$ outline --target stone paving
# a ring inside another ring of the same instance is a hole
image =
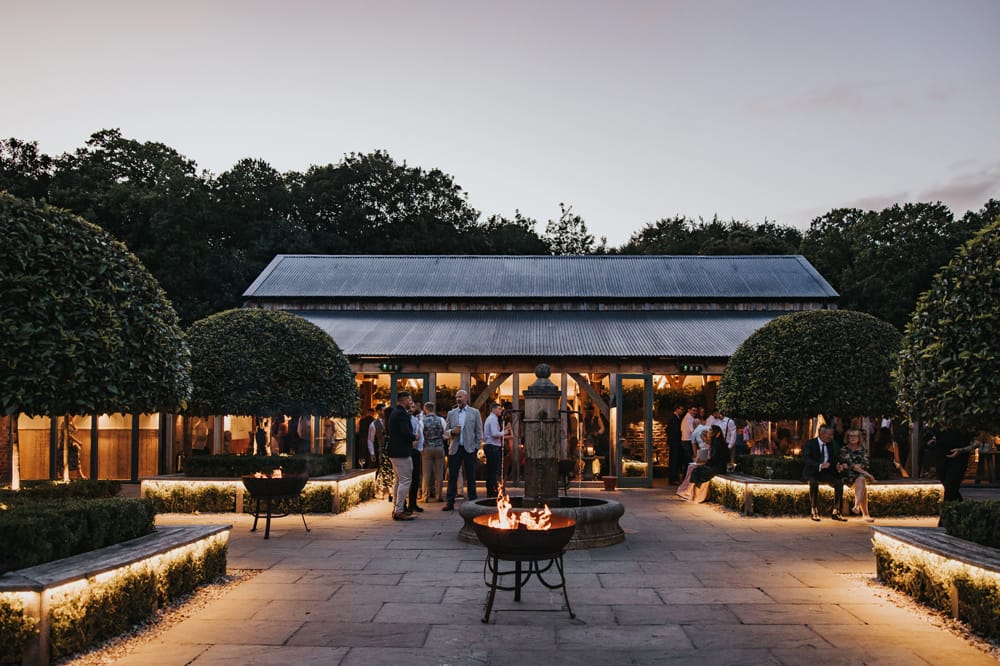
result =
[[[609,548],[568,552],[565,557],[569,599],[577,617],[571,620],[562,606],[562,592],[547,590],[531,579],[519,604],[510,592],[498,592],[490,623],[481,623],[487,591],[483,581],[484,548],[457,541],[461,517],[432,503],[412,522],[391,521],[389,503],[375,500],[339,516],[307,516],[312,531],[306,534],[297,515],[274,521],[269,542],[249,530],[252,519],[232,514],[159,516],[160,524],[233,522],[228,566],[234,569],[258,569],[262,572],[203,607],[130,655],[129,664],[365,664],[528,666],[532,664],[919,664],[995,664],[996,660],[965,641],[928,623],[929,615],[897,606],[864,581],[875,573],[868,525],[862,521],[814,523],[806,518],[738,518],[712,506],[684,503],[665,488],[590,493],[623,501],[626,542]],[[879,525],[935,525],[935,519],[884,519]]]

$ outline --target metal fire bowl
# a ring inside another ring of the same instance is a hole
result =
[[[515,529],[506,529],[490,527],[488,522],[493,518],[499,518],[497,513],[476,516],[473,520],[473,526],[480,541],[491,553],[501,556],[527,557],[561,553],[564,549],[572,536],[577,522],[569,517],[555,515],[551,517],[550,530],[530,530],[520,525]]]
[[[241,476],[244,485],[253,497],[264,499],[268,498],[295,497],[302,491],[308,480],[308,476],[284,476],[277,478],[248,476]]]

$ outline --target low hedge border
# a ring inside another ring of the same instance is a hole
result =
[[[67,482],[30,480],[32,481],[21,481],[20,490],[0,489],[0,502],[15,502],[21,499],[35,499],[94,498],[108,498],[117,497],[121,491],[121,482],[116,480],[96,480],[78,479]]]
[[[0,577],[0,663],[47,663],[87,648],[96,643],[118,635],[149,615],[166,602],[189,593],[200,585],[225,573],[230,525],[217,526],[180,526],[161,528],[152,534],[118,545],[6,574]]]
[[[157,477],[141,481],[141,497],[151,502],[158,513],[224,513],[229,512],[252,513],[253,503],[241,480],[227,479],[192,479],[181,477]],[[375,497],[374,470],[357,470],[323,479],[310,478],[300,495],[303,511],[307,513],[341,513]]]
[[[988,501],[964,502],[949,502],[943,506],[941,516],[941,524],[949,535],[993,548],[1000,548],[1000,501],[992,500]]]
[[[807,482],[773,481],[745,475],[717,475],[711,480],[708,500],[745,515],[780,516],[810,515],[810,507]],[[919,481],[894,481],[869,485],[869,510],[872,517],[939,515],[943,489],[939,483]],[[827,513],[832,509],[834,493],[830,486],[820,485],[820,500]],[[854,500],[853,488],[848,486],[844,491],[845,505],[850,506]]]
[[[800,481],[802,478],[803,464],[800,456],[756,456],[748,454],[736,456],[737,469],[746,474],[764,479]],[[882,481],[898,478],[891,461],[880,458],[874,458],[870,460],[869,471],[877,480]]]
[[[873,550],[876,560],[878,577],[883,583],[904,593],[919,602],[968,623],[974,632],[993,640],[1000,639],[1000,549],[983,546],[951,536],[939,528],[875,527],[873,531]]]
[[[223,454],[221,455],[200,455],[187,458],[184,464],[184,475],[190,477],[235,478],[260,472],[269,475],[276,469],[281,468],[286,475],[306,474],[312,478],[341,473],[346,460],[346,456],[331,454],[325,455],[261,456],[238,454]]]
[[[151,533],[154,528],[154,508],[151,502],[126,498],[82,499],[76,497],[35,499],[30,494],[7,502],[0,511],[0,572],[24,568],[108,546]]]

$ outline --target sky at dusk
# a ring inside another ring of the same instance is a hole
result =
[[[0,136],[36,141],[50,156],[74,150],[98,129],[118,127],[128,139],[163,142],[217,175],[245,156],[263,159],[282,172],[337,162],[347,153],[384,149],[399,162],[448,172],[482,215],[521,213],[540,220],[539,233],[563,201],[584,218],[591,232],[618,246],[649,222],[676,215],[766,220],[806,229],[811,219],[835,207],[877,208],[910,201],[942,201],[960,215],[1000,193],[1000,1],[842,0],[838,2],[746,0],[636,2],[552,1],[216,1],[0,0],[0,61],[4,62]]]

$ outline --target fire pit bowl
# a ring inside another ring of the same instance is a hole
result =
[[[480,541],[489,551],[502,557],[535,556],[539,557],[561,553],[569,542],[576,526],[576,521],[569,517],[553,515],[550,524],[550,528],[545,530],[530,530],[520,524],[515,530],[489,526],[490,519],[497,518],[497,513],[474,516],[473,527]]]
[[[565,549],[569,550],[597,548],[613,545],[625,541],[625,534],[618,521],[624,513],[624,505],[614,500],[571,497],[558,497],[545,500],[552,512],[553,526],[557,517],[569,518],[577,524]],[[497,515],[497,503],[495,497],[480,500],[465,502],[457,509],[464,521],[458,535],[460,540],[467,543],[481,543],[474,520],[481,515]],[[527,506],[522,496],[510,496],[510,501],[515,512]]]
[[[276,508],[282,500],[297,507],[306,531],[310,531],[306,523],[300,495],[308,480],[308,475],[294,475],[278,477],[258,477],[251,475],[241,477],[244,486],[249,492],[254,503],[254,522],[250,532],[256,531],[259,518],[265,515],[265,539],[269,539],[271,519],[275,517],[284,517],[290,515],[290,509],[276,513]],[[260,507],[263,501],[264,507]]]
[[[250,475],[242,476],[242,481],[244,485],[254,498],[288,498],[298,496],[305,486],[308,479],[308,476],[284,476],[276,478],[266,477],[257,477]]]

